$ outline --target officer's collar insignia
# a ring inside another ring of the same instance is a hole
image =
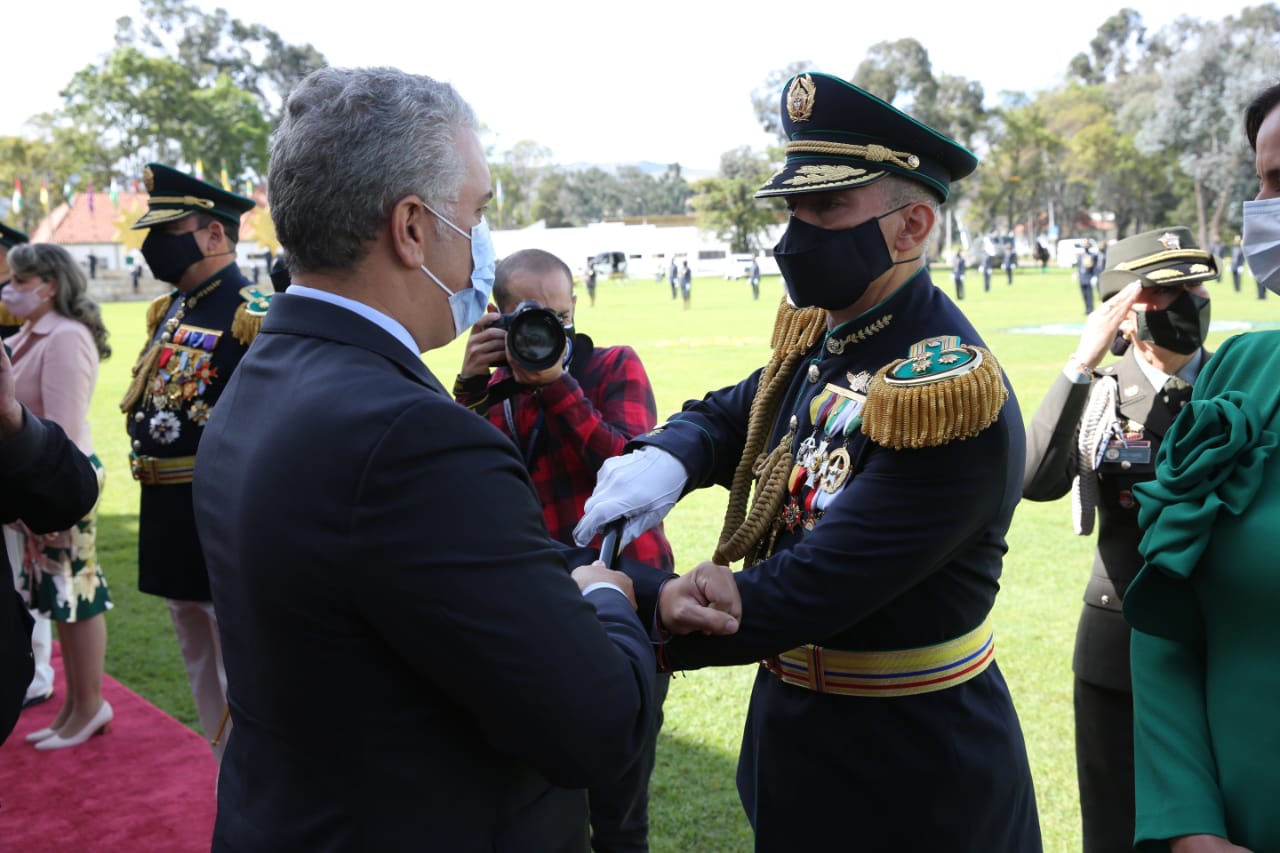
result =
[[[809,73],[795,77],[787,93],[786,103],[789,117],[794,122],[809,122],[813,110],[816,92],[816,87]]]
[[[146,190],[150,193],[154,191],[154,175],[149,165],[144,168],[144,183]]]
[[[1167,232],[1159,238],[1159,242],[1163,245],[1166,250],[1174,251],[1181,248],[1179,236],[1171,232]]]
[[[990,352],[980,347],[963,344],[957,336],[938,336],[912,345],[907,358],[897,360],[879,370],[870,383],[862,430],[873,442],[894,449],[930,447],[977,435],[995,421],[1008,396],[1000,367]]]
[[[856,393],[866,394],[871,380],[871,374],[866,371],[862,371],[856,374],[850,372],[846,372],[846,378],[849,384],[849,388]]]
[[[1132,397],[1137,395],[1141,392],[1139,386],[1135,385],[1131,385],[1126,387],[1123,391],[1124,397]]]

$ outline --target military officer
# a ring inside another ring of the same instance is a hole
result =
[[[141,250],[153,276],[175,288],[152,303],[147,314],[147,341],[133,372],[132,382],[121,404],[131,441],[131,470],[140,487],[138,567],[140,591],[166,597],[201,725],[219,760],[226,737],[225,675],[208,577],[194,521],[191,484],[196,451],[209,414],[260,326],[270,297],[271,286],[255,287],[235,264],[241,216],[255,205],[253,200],[227,191],[157,162],[144,169],[149,209],[132,227],[150,229]]]
[[[1017,403],[995,359],[955,303],[931,282],[923,253],[951,183],[973,172],[978,160],[965,148],[868,93],[835,77],[807,72],[786,82],[780,114],[788,138],[785,165],[756,195],[785,200],[792,218],[775,252],[793,308],[780,306],[773,361],[739,384],[708,394],[631,444],[632,451],[605,463],[577,533],[579,543],[604,525],[624,518],[623,540],[656,523],[683,493],[715,484],[730,488],[729,509],[714,563],[744,565],[736,575],[745,616],[737,636],[669,638],[659,651],[668,670],[764,661],[756,674],[740,755],[737,786],[760,851],[836,850],[1038,851],[1041,843],[1031,775],[1014,704],[994,658],[991,620],[1008,526],[1019,498],[1026,439]]]
[[[1073,490],[1074,530],[1084,536],[1098,528],[1097,547],[1078,625],[1073,659],[1076,756],[1085,853],[1133,850],[1134,826],[1133,694],[1130,681],[1130,631],[1122,613],[1122,596],[1144,563],[1138,548],[1142,535],[1133,487],[1155,477],[1156,455],[1165,432],[1191,394],[1191,387],[1210,354],[1202,348],[1209,322],[1208,294],[1202,283],[1216,276],[1216,259],[1195,244],[1187,227],[1152,230],[1118,242],[1108,250],[1109,267],[1097,277],[1101,306],[1089,316],[1079,344],[1038,408],[1030,427],[1023,494],[1028,500],[1053,501]],[[1101,367],[1108,350],[1124,357]]]
[[[10,281],[10,271],[5,256],[11,247],[30,241],[27,234],[0,223],[0,290]],[[22,325],[22,319],[15,316],[0,303],[0,338],[7,338],[16,332]]]

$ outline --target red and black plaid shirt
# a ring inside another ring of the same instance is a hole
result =
[[[656,404],[648,378],[639,357],[630,346],[595,348],[577,380],[567,369],[556,382],[489,404],[489,389],[511,378],[508,368],[500,368],[487,380],[483,377],[459,378],[453,390],[457,401],[479,412],[514,440],[523,457],[542,506],[549,534],[562,543],[574,545],[572,531],[582,516],[584,504],[596,485],[596,473],[606,459],[620,454],[628,440],[656,426]],[[637,538],[622,554],[668,572],[674,569],[673,551],[660,525]],[[598,548],[601,540],[598,535],[591,545]]]

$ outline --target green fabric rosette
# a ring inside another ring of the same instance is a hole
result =
[[[1267,422],[1253,399],[1240,391],[1227,391],[1217,396],[1189,402],[1166,434],[1157,456],[1156,479],[1134,486],[1139,505],[1139,526],[1145,531],[1139,547],[1146,564],[1125,594],[1124,614],[1132,626],[1147,633],[1169,637],[1179,636],[1182,627],[1200,621],[1200,613],[1188,584],[1211,540],[1214,522],[1222,510],[1238,516],[1250,505],[1262,482],[1264,465],[1280,440],[1275,433],[1265,428]]]

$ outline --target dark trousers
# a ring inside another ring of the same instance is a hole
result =
[[[989,292],[990,288],[992,274],[990,268],[983,268],[983,276],[984,292]]]
[[[1094,287],[1090,278],[1085,278],[1080,281],[1080,286],[1086,314],[1092,313],[1094,309]]]
[[[1074,688],[1075,732],[1078,782],[1082,817],[1083,853],[1132,853],[1135,828],[1133,709],[1131,693],[1099,687],[1076,678]]]
[[[663,705],[669,689],[670,674],[658,673],[654,683],[655,722],[650,736],[636,761],[621,778],[610,784],[590,789],[588,793],[591,829],[591,849],[597,853],[648,853],[648,790],[650,777],[654,768],[657,738],[663,722]]]
[[[960,274],[954,277],[956,297],[957,300],[963,300],[964,296],[964,278]]]

